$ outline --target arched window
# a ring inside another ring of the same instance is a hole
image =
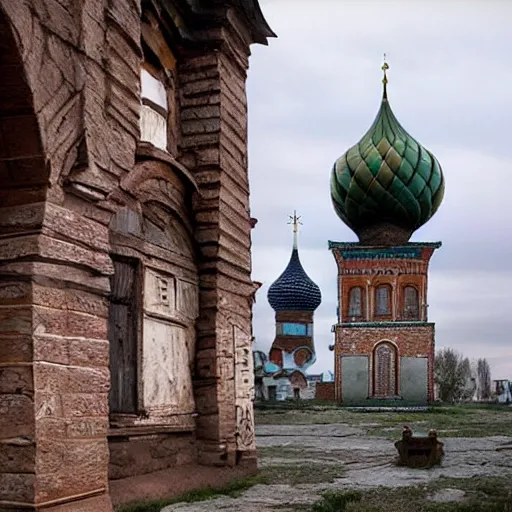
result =
[[[384,342],[377,345],[374,350],[373,357],[374,370],[373,373],[373,395],[380,398],[387,397],[392,397],[397,395],[397,383],[396,360],[397,362],[396,348],[390,343]]]
[[[415,320],[419,319],[419,301],[418,292],[416,288],[412,286],[406,286],[404,289],[404,319],[410,319]]]
[[[375,291],[375,315],[378,316],[391,315],[391,287],[388,285],[379,285]]]
[[[362,296],[362,287],[354,287],[350,289],[349,298],[349,304],[348,317],[359,317],[363,315]]]

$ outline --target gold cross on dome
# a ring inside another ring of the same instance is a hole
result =
[[[290,221],[287,223],[293,225],[293,232],[296,233],[298,232],[298,226],[303,224],[302,223],[301,220],[300,222],[301,216],[296,216],[296,210],[294,210],[294,212],[293,216],[289,216]]]
[[[383,64],[381,68],[383,71],[384,72],[383,83],[386,84],[388,83],[387,75],[386,72],[389,68],[389,66],[386,60],[386,53],[384,53],[384,60]]]

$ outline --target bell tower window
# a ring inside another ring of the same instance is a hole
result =
[[[419,303],[418,292],[416,288],[412,286],[406,286],[404,289],[404,318],[410,320],[419,320]]]
[[[362,287],[354,287],[350,289],[349,298],[349,306],[348,317],[361,317],[363,313],[362,296]]]
[[[384,316],[391,315],[391,287],[388,285],[380,285],[376,288],[375,295],[375,316]]]

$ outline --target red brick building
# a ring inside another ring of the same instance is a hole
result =
[[[113,503],[174,493],[185,480],[200,485],[218,483],[230,475],[255,472],[256,459],[252,404],[252,305],[256,286],[251,279],[251,226],[247,164],[247,115],[246,80],[251,46],[273,36],[256,0],[0,0],[0,509],[72,512],[111,512]],[[206,471],[198,465],[209,466],[210,481],[200,480]]]
[[[440,244],[418,244],[410,243],[402,247],[366,247],[359,244],[329,242],[338,267],[338,278],[339,316],[335,331],[335,396],[337,400],[345,402],[365,400],[369,398],[399,400],[422,403],[433,400],[434,324],[428,321],[427,285],[429,260],[433,252]],[[357,364],[357,375],[352,374]]]
[[[368,404],[378,400],[420,404],[433,400],[433,369],[435,348],[434,324],[429,322],[427,293],[428,267],[431,256],[440,243],[409,243],[412,233],[431,218],[441,203],[444,191],[444,181],[440,165],[432,154],[411,137],[398,122],[390,108],[387,95],[386,63],[384,69],[384,91],[380,110],[372,126],[362,139],[335,162],[331,177],[331,193],[336,213],[359,237],[359,243],[328,242],[338,266],[338,322],[334,328],[335,386],[335,399],[343,403]]]

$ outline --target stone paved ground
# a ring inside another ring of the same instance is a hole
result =
[[[255,485],[237,498],[223,497],[203,502],[167,506],[163,511],[198,512],[212,511],[243,512],[291,511],[300,509],[304,510],[318,499],[321,492],[330,489],[358,488],[365,490],[381,486],[392,488],[411,486],[421,486],[441,477],[462,478],[512,475],[512,426],[502,435],[486,437],[461,437],[441,438],[445,445],[445,455],[442,466],[427,470],[421,470],[398,467],[393,464],[396,453],[392,439],[367,434],[377,423],[360,423],[356,426],[343,423],[330,424],[286,425],[258,425],[257,430],[257,441],[260,458],[260,468],[273,476],[273,485]],[[460,500],[465,494],[456,489],[442,490],[429,498],[435,501]],[[319,468],[328,470],[325,481],[318,477]],[[331,471],[335,478],[328,478]]]

